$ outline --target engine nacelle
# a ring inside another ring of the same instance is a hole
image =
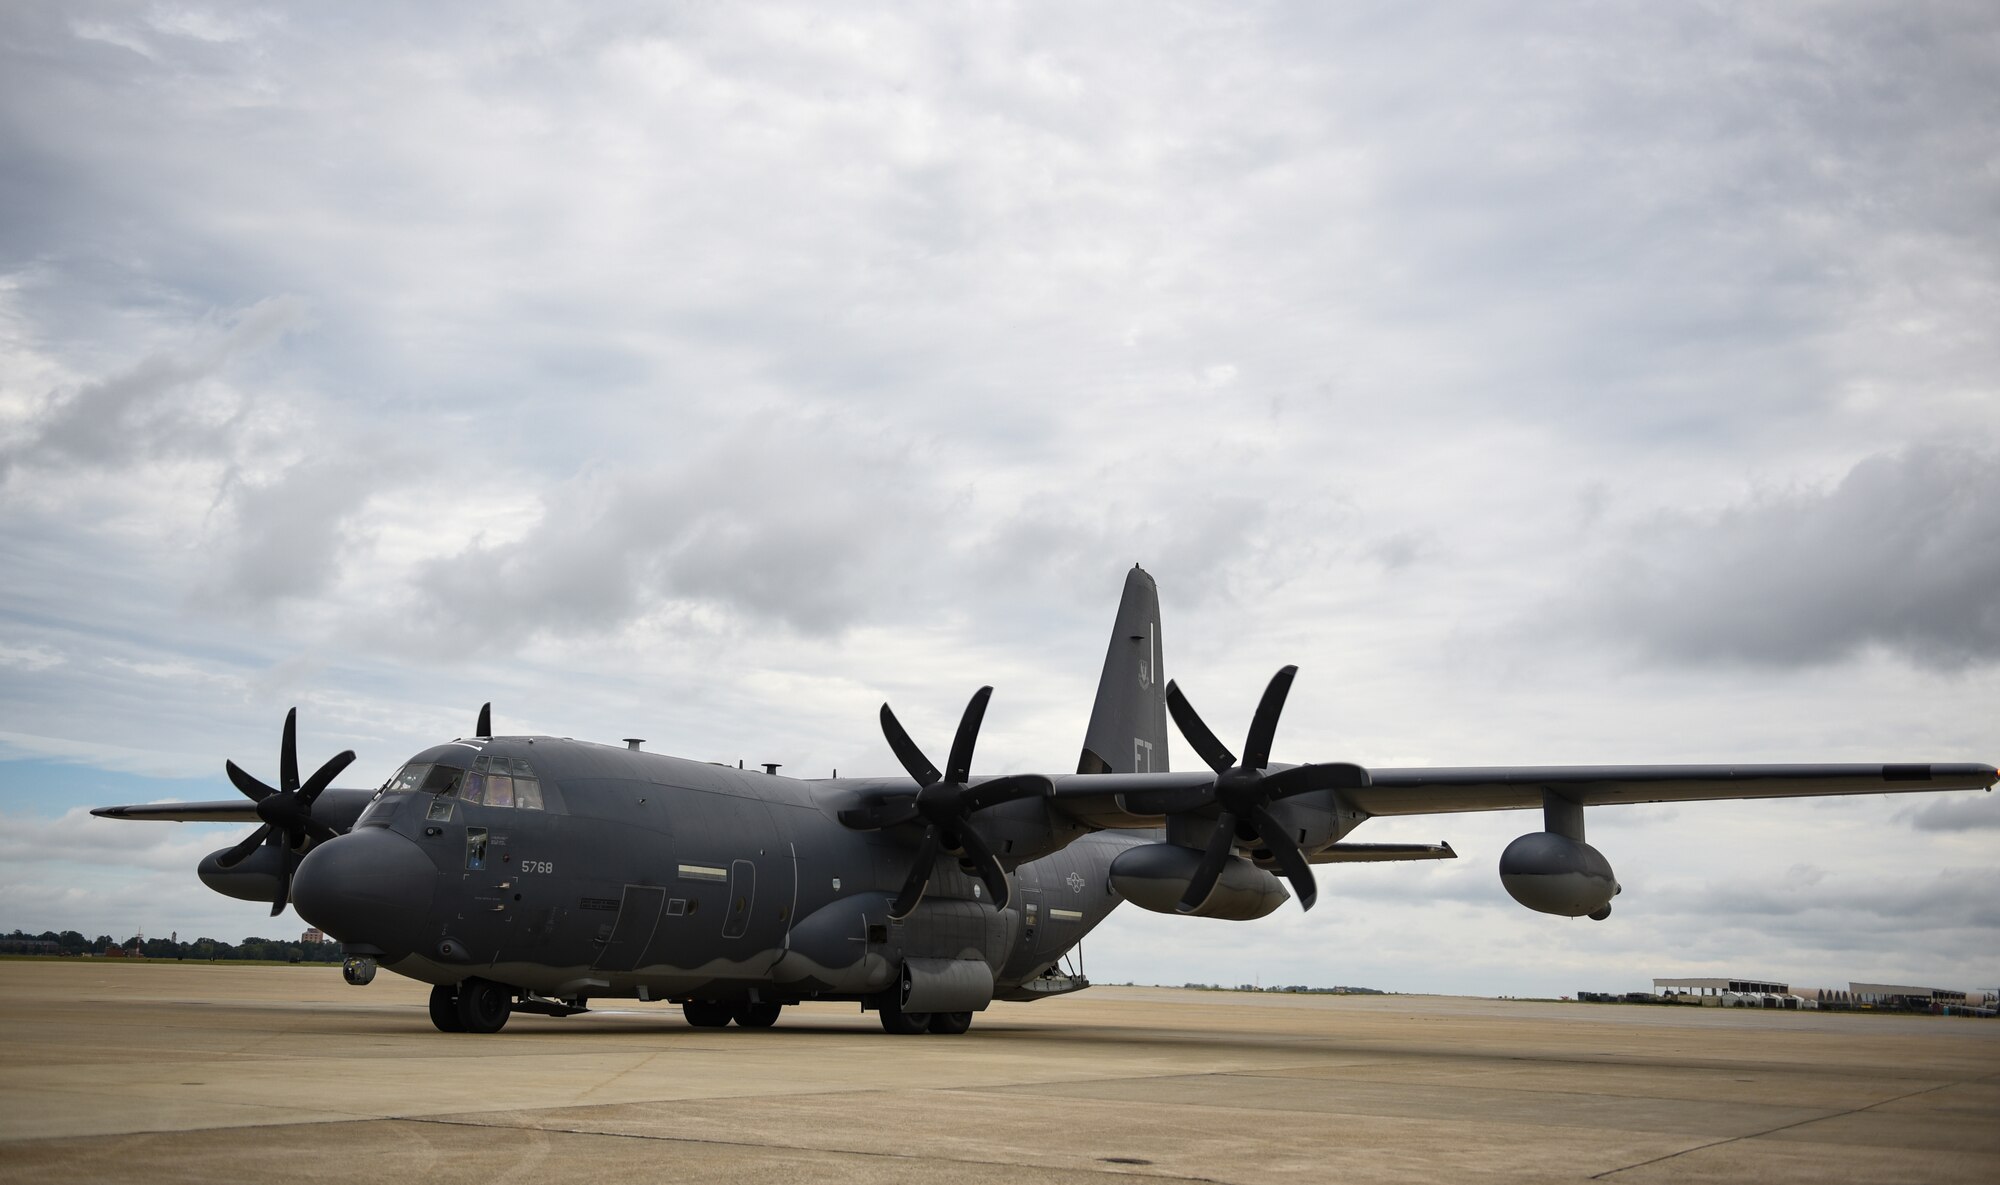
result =
[[[1621,891],[1608,860],[1590,844],[1545,830],[1521,836],[1506,848],[1499,861],[1500,880],[1508,893],[1523,906],[1539,912],[1563,916],[1590,916],[1599,921],[1609,914],[1611,899]]]
[[[268,842],[257,847],[233,868],[223,869],[217,861],[231,849],[220,849],[204,857],[197,868],[199,879],[213,891],[238,899],[269,904],[277,895],[283,852]]]
[[[1124,899],[1153,912],[1178,915],[1177,906],[1202,860],[1203,852],[1176,844],[1160,843],[1129,848],[1114,859],[1108,874],[1113,889]],[[1189,915],[1234,920],[1250,920],[1268,915],[1291,897],[1278,877],[1233,854],[1225,863],[1215,887],[1200,909]]]

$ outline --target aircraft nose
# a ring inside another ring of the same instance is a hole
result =
[[[414,950],[432,905],[439,873],[431,860],[413,841],[385,829],[370,827],[323,842],[305,856],[295,874],[290,898],[299,916],[342,942],[374,944],[390,955]]]

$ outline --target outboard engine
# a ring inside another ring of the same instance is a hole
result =
[[[1499,863],[1500,878],[1508,894],[1530,910],[1562,916],[1587,916],[1597,921],[1609,917],[1611,899],[1622,890],[1607,859],[1584,840],[1582,805],[1545,789],[1545,831],[1520,836],[1505,849]]]
[[[1119,854],[1108,869],[1111,886],[1121,897],[1144,909],[1169,915],[1219,918],[1229,920],[1250,920],[1268,915],[1291,896],[1276,876],[1235,855],[1228,856],[1215,886],[1199,909],[1188,915],[1178,915],[1177,906],[1202,860],[1204,852],[1177,844],[1161,843],[1132,847]]]
[[[234,849],[219,849],[202,858],[197,870],[200,880],[211,890],[240,900],[271,903],[280,889],[284,852],[272,844],[260,844],[238,862],[226,868],[221,863],[222,858],[231,854]]]

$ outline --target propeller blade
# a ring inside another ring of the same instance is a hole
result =
[[[1268,683],[1255,713],[1246,738],[1242,764],[1246,769],[1261,769],[1268,765],[1271,747],[1277,723],[1297,671],[1296,665],[1287,665],[1279,670]]]
[[[1268,802],[1315,791],[1360,788],[1371,784],[1368,772],[1362,767],[1349,763],[1337,762],[1297,766],[1268,776],[1262,784]]]
[[[919,905],[926,889],[932,868],[941,846],[940,829],[934,824],[927,827],[910,872],[890,911],[891,918],[897,920],[907,918]]]
[[[270,824],[261,824],[255,831],[217,858],[217,866],[223,869],[233,868],[249,856],[271,833],[273,829]]]
[[[961,801],[966,812],[978,811],[1004,802],[1031,797],[1048,797],[1054,793],[1053,783],[1044,775],[1022,774],[997,778],[970,788],[963,795]]]
[[[968,825],[958,832],[959,845],[967,861],[973,864],[976,875],[983,881],[992,899],[992,905],[997,910],[1007,909],[1011,899],[1011,885],[1001,864],[980,835]]]
[[[294,873],[299,861],[299,855],[287,846],[282,860],[278,888],[273,904],[270,916],[275,918],[281,914],[289,902],[289,893]]]
[[[1303,909],[1310,910],[1316,901],[1316,880],[1306,857],[1292,837],[1278,820],[1261,807],[1254,807],[1250,813],[1250,820],[1264,846],[1269,850],[1285,876],[1290,881]]]
[[[260,802],[278,792],[247,773],[230,761],[225,761],[225,769],[229,778],[239,791],[254,802]]]
[[[1187,891],[1176,907],[1177,913],[1188,914],[1198,910],[1212,892],[1225,862],[1231,854],[1235,838],[1236,816],[1227,809],[1218,816],[1217,825],[1202,859],[1190,881]]]
[[[885,738],[899,761],[921,788],[941,781],[941,774],[916,745],[898,721],[887,703],[881,707],[880,716]]]
[[[482,705],[477,717],[475,737],[480,738],[488,738],[492,737],[491,710],[491,705],[490,701]]]
[[[1204,723],[1174,681],[1170,680],[1167,689],[1167,705],[1176,725],[1190,745],[1215,772],[1222,773],[1235,766],[1236,759]]]
[[[305,783],[300,790],[300,799],[302,803],[309,806],[331,782],[334,778],[356,759],[356,754],[351,750],[345,750],[323,764]]]
[[[283,731],[281,746],[281,791],[288,794],[296,792],[299,788],[299,779],[296,740],[296,707],[288,711]]]
[[[971,760],[984,714],[993,689],[989,686],[982,686],[972,696],[963,714],[951,747],[945,780],[956,785],[963,785],[969,780]]]

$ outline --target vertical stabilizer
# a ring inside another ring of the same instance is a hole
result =
[[[1161,772],[1169,768],[1159,600],[1154,579],[1136,564],[1129,570],[1108,648],[1078,768],[1079,773]]]

